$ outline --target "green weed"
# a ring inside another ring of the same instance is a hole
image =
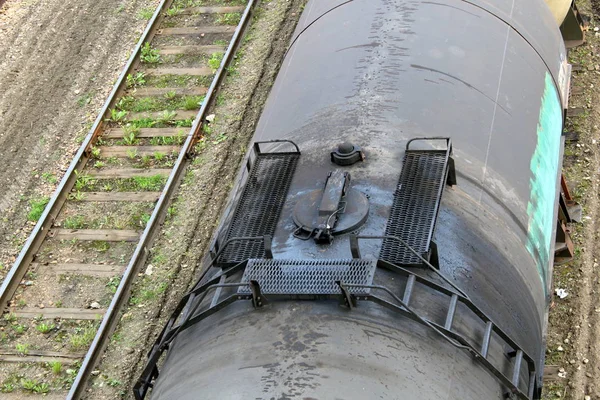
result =
[[[56,184],[57,182],[57,177],[53,174],[49,172],[43,172],[41,176],[44,181],[51,184]]]
[[[111,108],[109,121],[116,122],[120,122],[124,121],[128,113],[129,112],[122,110],[112,109]]]
[[[75,189],[79,191],[79,190],[83,190],[92,185],[96,183],[96,180],[95,180],[90,176],[85,173],[80,173],[76,170],[75,169],[75,174],[77,178],[75,184]]]
[[[146,42],[142,47],[140,57],[141,61],[147,63],[151,64],[155,64],[160,62],[160,56],[158,50],[154,48],[152,48],[149,42]]]
[[[137,149],[133,148],[134,149],[128,149],[126,153],[127,158],[131,160],[134,160],[137,156]]]
[[[6,382],[5,384],[4,382],[0,388],[0,391],[3,393],[10,393],[14,391],[15,390],[15,386],[14,383],[10,382]]]
[[[191,97],[187,97],[184,102],[183,107],[186,110],[195,110],[200,108],[201,102],[197,101],[195,98]]]
[[[216,52],[211,55],[211,56],[207,63],[209,67],[213,70],[213,72],[217,70],[220,66],[224,55],[225,54],[220,52]]]
[[[162,187],[166,181],[166,177],[159,175],[155,175],[150,177],[134,177],[133,180],[137,188],[142,191],[161,191]]]
[[[105,241],[94,241],[93,243],[92,241],[92,246],[96,251],[101,252],[105,252],[109,250],[110,248],[110,243],[109,243]]]
[[[143,72],[138,72],[133,75],[129,73],[126,79],[127,87],[130,88],[138,87],[143,86],[146,84],[145,73]]]
[[[73,351],[80,350],[88,347],[91,343],[96,333],[96,328],[93,324],[89,324],[82,327],[76,327],[70,335],[69,333],[69,345]]]
[[[114,387],[122,385],[122,382],[116,379],[110,378],[109,377],[106,381],[109,386]]]
[[[49,386],[47,383],[38,381],[33,379],[21,379],[21,387],[25,390],[40,394],[44,394],[49,392]]]
[[[15,347],[16,351],[21,354],[24,354],[22,355],[28,354],[30,346],[29,344],[25,344],[17,343]]]
[[[177,114],[175,111],[171,111],[165,110],[157,119],[157,123],[162,124],[168,124],[173,123]]]
[[[18,334],[23,334],[28,328],[26,325],[18,324],[14,325],[12,325],[13,330]]]
[[[112,294],[115,294],[120,282],[120,277],[112,277],[108,282],[106,285],[106,286]]]
[[[50,332],[55,329],[55,325],[50,323],[46,323],[42,322],[36,326],[36,330],[41,333],[44,334],[46,334]]]
[[[181,10],[181,7],[176,6],[172,6],[166,11],[166,15],[170,17],[172,17],[178,15]]]
[[[155,11],[155,9],[151,7],[150,7],[142,9],[138,12],[137,17],[139,19],[147,20],[151,19]]]
[[[151,156],[149,155],[144,155],[141,157],[141,161],[144,166],[148,167],[151,163]]]
[[[16,315],[12,313],[6,313],[3,318],[6,322],[11,323],[15,322],[17,319]]]
[[[213,142],[212,143],[216,145],[217,144],[219,144],[227,140],[228,136],[223,133],[222,133],[218,135],[217,136]]]
[[[97,158],[99,158],[101,153],[101,149],[97,147],[92,146],[91,151],[91,153],[92,157]]]
[[[218,24],[225,25],[238,25],[241,20],[241,14],[239,13],[227,13],[223,14],[219,14],[217,17],[215,22]]]
[[[79,201],[83,200],[84,196],[84,193],[79,190],[76,191],[69,194],[69,198],[70,200]]]
[[[54,362],[49,362],[48,364],[54,375],[60,375],[62,371],[62,363],[58,361],[52,361]]]
[[[28,214],[28,220],[30,221],[37,222],[43,213],[44,210],[49,201],[49,197],[41,197],[32,199],[28,202],[31,208]]]
[[[77,98],[77,103],[79,107],[84,107],[89,104],[90,104],[92,98],[90,94],[85,94]]]
[[[68,217],[64,220],[62,226],[68,229],[83,229],[86,223],[85,219],[82,215],[78,215],[76,216],[72,216]]]

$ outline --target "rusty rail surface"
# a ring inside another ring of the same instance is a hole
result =
[[[164,220],[168,203],[181,178],[182,172],[187,165],[186,161],[193,152],[195,143],[200,137],[207,110],[213,103],[218,89],[234,56],[243,34],[250,20],[251,14],[256,0],[249,0],[227,48],[220,65],[216,72],[202,104],[180,150],[176,161],[132,256],[123,274],[119,285],[102,319],[100,326],[86,355],[68,395],[67,399],[78,399],[84,391],[89,377],[100,356],[105,348],[118,320],[118,314],[128,297],[132,281],[140,267],[146,262],[152,242],[160,225]],[[108,98],[61,181],[12,267],[0,287],[0,309],[5,310],[57,218],[77,180],[77,173],[82,170],[91,157],[90,153],[93,145],[103,130],[104,121],[115,104],[120,93],[125,89],[127,76],[136,68],[143,45],[154,37],[162,14],[171,6],[173,0],[161,0],[126,65],[114,86]]]

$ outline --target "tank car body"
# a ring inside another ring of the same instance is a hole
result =
[[[136,388],[147,387],[150,378],[155,378],[151,399],[504,399],[508,391],[515,398],[539,399],[560,177],[563,115],[566,106],[569,67],[559,31],[543,0],[308,0],[252,141],[247,164],[243,166],[208,262],[212,265],[199,285],[218,283],[205,298],[202,290],[187,299],[181,312],[187,319],[166,327],[154,350],[169,348],[158,376],[153,364]],[[415,140],[412,138],[451,138],[452,155],[446,159],[440,195],[431,201],[413,191],[403,198],[399,195],[408,185],[421,185],[431,172],[408,171],[408,150],[450,154],[449,140]],[[431,246],[424,256],[440,274],[418,262],[400,262],[394,252],[403,245],[390,236],[403,235],[407,242],[423,235],[422,226],[436,228],[433,237],[424,236]],[[352,264],[370,288],[344,287],[345,278],[338,279],[339,294],[305,287]],[[279,154],[288,161],[274,161],[258,173],[252,172],[260,155]],[[350,165],[338,160],[351,154],[361,159]],[[268,266],[251,276],[248,267]],[[250,241],[239,237],[264,237],[263,241]]]

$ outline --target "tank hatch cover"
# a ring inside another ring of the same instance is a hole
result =
[[[438,261],[430,256],[435,253],[435,246],[431,244],[445,182],[451,185],[456,184],[453,160],[450,156],[452,149],[450,138],[435,138],[417,138],[410,140],[407,144],[402,169],[385,231],[385,236],[391,236],[400,238],[435,266]],[[380,254],[381,259],[396,265],[409,266],[420,266],[422,261],[406,247],[392,239],[386,238],[383,242]],[[442,150],[432,149],[422,150],[409,148],[415,141],[431,141],[433,140],[443,140],[447,142],[447,148]]]
[[[309,295],[340,294],[340,289],[338,282],[349,285],[372,285],[376,267],[376,259],[330,259],[306,260],[250,259],[247,265],[242,278],[242,283],[248,283],[253,280],[259,283],[262,293],[267,294],[298,295]],[[347,290],[353,294],[369,294],[369,288],[354,287],[350,286]],[[250,286],[245,285],[238,289],[239,294],[251,294]]]
[[[294,235],[301,239],[308,239],[313,237],[318,244],[327,244],[333,242],[333,235],[343,234],[354,230],[361,226],[367,219],[369,210],[369,203],[366,195],[350,186],[350,174],[337,170],[329,174],[323,189],[315,190],[301,197],[295,206],[293,214],[293,219],[298,228]]]

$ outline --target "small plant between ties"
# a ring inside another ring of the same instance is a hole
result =
[[[141,49],[140,60],[143,62],[151,64],[156,64],[160,62],[160,58],[159,51],[156,49],[151,47],[150,43],[146,42],[142,47]]]

